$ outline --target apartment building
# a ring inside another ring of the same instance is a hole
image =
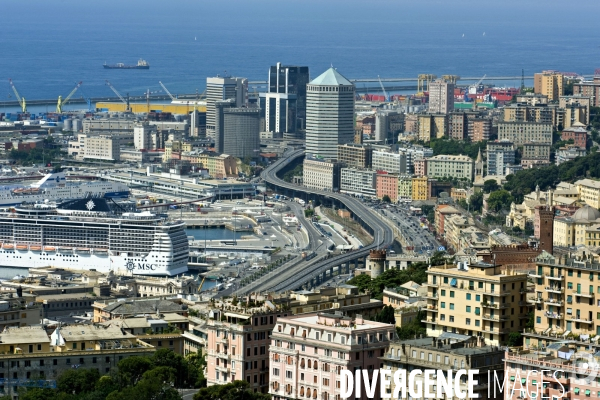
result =
[[[373,317],[381,310],[384,305],[382,301],[372,298],[369,293],[360,292],[356,286],[342,284],[335,287],[331,287],[316,289],[311,291],[301,290],[293,292],[289,295],[289,298],[275,299],[275,301],[285,303],[291,314],[296,315],[305,313],[324,312],[342,312],[345,316],[354,317],[358,314],[368,318]]]
[[[308,156],[304,159],[303,168],[303,185],[309,188],[324,190],[339,190],[342,164],[335,160],[330,160],[315,158]]]
[[[73,156],[79,160],[89,159],[90,160],[113,161],[120,161],[120,139],[116,136],[98,135],[78,134],[76,140],[68,142],[68,154]]]
[[[41,324],[42,314],[42,306],[36,302],[36,296],[28,293],[24,294],[22,288],[17,288],[16,292],[4,293],[0,294],[0,331],[12,327],[23,327]]]
[[[583,96],[579,94],[572,95],[564,95],[559,97],[559,107],[566,110],[575,109],[579,110],[578,114],[581,118],[576,121],[570,120],[565,120],[564,128],[568,128],[572,126],[574,122],[578,122],[585,126],[589,125],[590,121],[590,108],[592,105],[592,101],[591,96]]]
[[[76,368],[96,368],[102,375],[107,373],[116,366],[121,359],[134,356],[150,356],[155,352],[155,348],[115,326],[106,327],[91,325],[65,325],[56,328],[50,336],[42,326],[20,327],[13,327],[3,330],[0,334],[0,376],[3,381],[0,385],[0,389],[5,394],[17,397],[18,382],[25,382],[32,379],[46,381],[49,387],[63,372]],[[16,384],[8,384],[9,379]]]
[[[383,368],[391,371],[392,377],[399,370],[411,371],[415,369],[422,370],[441,370],[445,374],[452,372],[454,376],[459,369],[466,369],[479,370],[478,374],[473,379],[479,383],[472,388],[468,386],[466,377],[461,378],[459,382],[459,389],[465,393],[472,389],[475,396],[466,398],[492,399],[499,400],[504,396],[498,391],[494,397],[493,391],[488,392],[488,372],[497,373],[498,379],[502,380],[502,376],[504,349],[497,346],[485,345],[481,338],[465,335],[444,333],[437,338],[418,338],[391,342],[385,354],[381,359],[383,363]],[[422,376],[416,375],[415,385],[424,385],[424,380]],[[452,399],[457,397],[444,396],[443,398]],[[431,391],[437,392],[435,384]],[[389,388],[386,393],[392,393]]]
[[[492,142],[488,142],[486,151],[487,153],[487,175],[505,175],[505,170],[507,165],[511,165],[515,163],[515,151],[513,143],[507,140],[497,140]]]
[[[555,342],[563,341],[568,335],[583,342],[581,335],[587,336],[600,334],[600,325],[598,318],[598,301],[596,297],[600,291],[599,278],[600,265],[591,256],[565,254],[559,257],[554,257],[548,253],[543,253],[535,259],[536,265],[534,272],[529,274],[535,284],[534,295],[530,300],[534,305],[535,318],[534,323],[534,328],[523,333],[526,347],[537,346],[542,346],[546,347]]]
[[[492,120],[485,118],[472,119],[471,123],[472,131],[471,140],[475,142],[485,141],[489,140],[492,129]]]
[[[566,162],[575,160],[576,158],[585,156],[588,153],[585,149],[573,144],[574,145],[568,145],[560,148],[556,151],[555,160],[556,165],[558,166]]]
[[[463,140],[468,137],[468,124],[467,113],[460,111],[455,111],[449,114],[450,138],[457,140]]]
[[[412,200],[428,200],[429,196],[428,183],[428,178],[425,176],[421,177],[416,177],[412,178],[412,190],[411,192]]]
[[[428,172],[427,168],[428,164],[428,159],[426,158],[421,158],[413,161],[413,172],[415,176],[420,176],[418,177],[427,176]]]
[[[505,139],[513,142],[516,147],[521,147],[524,143],[531,142],[537,142],[552,145],[552,139],[553,127],[551,123],[523,122],[500,122],[498,125],[498,139]]]
[[[533,165],[546,164],[550,164],[550,158],[551,144],[531,141],[529,142],[523,143],[522,152],[521,164],[524,168],[528,168]]]
[[[423,114],[418,116],[419,131],[418,134],[419,139],[425,142],[429,142],[433,138],[440,138],[448,135],[448,116],[444,114]]]
[[[458,156],[452,155],[438,155],[427,159],[427,176],[430,177],[441,178],[446,177],[460,179],[465,179],[471,182],[474,178],[474,162],[470,157],[459,155]]]
[[[545,104],[532,106],[532,105],[521,104],[517,103],[518,104],[512,104],[507,106],[502,109],[504,122],[527,122],[548,123],[553,125],[556,127],[562,118],[561,115],[562,111],[555,105],[550,105]]]
[[[376,150],[378,151],[373,151],[372,158],[372,169],[379,171],[385,171],[389,173],[399,174],[403,174],[407,173],[406,160],[407,158],[405,153],[401,152],[396,153],[391,151]]]
[[[544,72],[534,74],[534,92],[537,94],[547,95],[549,101],[558,101],[560,96],[562,96],[564,92],[564,77],[561,73],[554,71],[542,71]]]
[[[371,168],[373,152],[372,146],[353,143],[347,143],[349,144],[338,145],[338,161],[349,167],[364,168]]]
[[[442,79],[437,79],[429,83],[429,113],[448,114],[454,110],[454,83],[448,82]]]
[[[374,198],[377,194],[376,189],[376,171],[369,169],[347,168],[341,168],[340,189],[341,192],[350,194],[366,196]]]
[[[579,198],[587,204],[596,209],[600,209],[600,181],[589,179],[583,179],[575,182],[575,186],[579,193]]]
[[[407,173],[414,173],[414,166],[413,164],[414,160],[425,158],[433,157],[433,151],[431,148],[420,146],[412,146],[414,147],[398,148],[398,152],[406,154]]]
[[[138,300],[129,299],[125,301],[110,300],[104,301],[96,301],[92,304],[93,312],[93,323],[99,323],[106,322],[118,318],[122,318],[133,317],[139,315],[154,315],[158,312],[163,313],[175,313],[180,315],[187,316],[187,306],[168,300],[147,298]]]
[[[526,93],[516,95],[516,102],[519,104],[524,104],[532,106],[541,105],[548,105],[548,96],[541,94],[528,92]]]
[[[462,213],[455,208],[449,205],[445,204],[440,204],[435,208],[434,213],[434,224],[437,234],[444,234],[444,227],[445,219],[453,215],[459,215]]]
[[[381,362],[380,357],[384,356],[387,346],[396,336],[394,325],[365,320],[361,315],[353,319],[338,313],[312,313],[302,315],[279,318],[272,332],[269,351],[269,392],[275,400],[306,398],[326,400],[340,400],[341,381],[340,376],[342,369],[353,370],[358,368],[370,371],[380,368]],[[368,399],[363,390],[361,399]],[[377,387],[375,399],[380,399]]]
[[[582,95],[580,96],[591,98],[591,105],[595,107],[600,107],[600,76],[596,75],[592,81],[587,81],[575,82],[573,85],[573,94],[576,95]]]
[[[376,177],[376,192],[377,198],[382,199],[387,195],[394,204],[398,199],[398,174],[390,174],[382,171],[378,171]]]
[[[192,151],[192,143],[179,140],[168,140],[165,144],[164,154],[163,155],[163,162],[167,162],[173,158],[176,159],[181,159],[181,152],[188,152]]]
[[[245,309],[229,302],[223,310],[210,310],[207,322],[207,368],[206,378],[209,386],[230,383],[236,380],[246,380],[254,391],[267,393],[269,380],[269,346],[271,342],[271,332],[278,318],[288,316],[289,312],[281,312],[272,307],[266,305],[251,307]]]
[[[559,246],[568,247],[582,245],[586,243],[586,233],[589,228],[600,223],[600,210],[587,205],[578,209],[572,216],[561,216],[554,218],[553,241],[554,246]]]
[[[207,169],[213,178],[222,179],[231,176],[238,176],[237,161],[239,160],[229,154],[219,154],[211,152],[204,152],[199,154],[199,160],[203,167]]]
[[[412,199],[412,186],[413,188],[412,180],[412,176],[408,175],[402,175],[398,177],[398,192],[397,199]]]
[[[528,309],[524,292],[527,287],[527,274],[518,272],[506,267],[500,267],[490,264],[481,262],[471,265],[460,263],[454,265],[432,266],[427,272],[427,316],[425,320],[428,336],[438,337],[445,332],[482,337],[487,345],[500,345],[505,343],[510,332],[523,330],[528,318]]]

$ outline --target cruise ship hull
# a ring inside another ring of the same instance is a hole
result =
[[[2,196],[0,193],[0,206],[13,206],[21,204],[24,202],[31,203],[36,203],[43,202],[46,200],[52,201],[63,200],[68,200],[80,197],[82,194],[66,195],[61,193],[54,195],[50,193],[45,193],[41,194],[29,194],[25,196]],[[106,192],[102,197],[109,199],[127,199],[129,196],[129,191],[117,191],[115,192]]]
[[[94,270],[104,273],[112,272],[118,275],[132,275],[174,276],[188,271],[187,262],[176,265],[162,265],[151,261],[153,255],[160,255],[151,253],[143,259],[132,257],[110,255],[106,252],[96,252],[88,250],[54,251],[50,252],[40,251],[32,251],[31,246],[26,249],[0,250],[0,267],[32,268],[55,267],[74,270]]]

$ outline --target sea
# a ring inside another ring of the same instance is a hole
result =
[[[170,2],[154,0],[107,0],[88,2],[77,0],[2,0],[0,16],[1,35],[0,80],[0,99],[15,99],[7,79],[12,78],[21,96],[27,99],[51,99],[67,95],[78,81],[84,82],[75,97],[114,97],[113,93],[105,83],[108,79],[121,94],[141,95],[148,90],[159,94],[161,80],[172,94],[204,92],[206,77],[220,75],[242,76],[252,80],[266,80],[269,66],[278,63],[309,66],[312,78],[332,66],[348,78],[370,78],[415,77],[419,74],[453,74],[465,77],[519,76],[550,69],[589,75],[600,66],[600,39],[597,33],[597,17],[600,13],[600,3],[596,0],[575,0],[567,4],[557,0],[533,1],[511,0],[484,2],[477,0],[305,0],[301,1],[261,0],[231,0],[226,2],[203,0],[179,0]],[[104,70],[102,63],[135,64],[140,57],[150,64],[150,70]],[[502,86],[520,86],[518,80],[487,82]],[[16,112],[18,108],[0,108],[0,112]]]

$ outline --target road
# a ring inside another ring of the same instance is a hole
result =
[[[394,236],[391,228],[377,217],[373,212],[357,199],[343,194],[297,186],[284,181],[277,176],[278,172],[292,160],[302,156],[304,152],[302,149],[287,153],[284,157],[272,164],[262,172],[261,178],[268,183],[286,189],[324,196],[334,199],[344,204],[346,208],[365,222],[373,230],[374,242],[361,249],[326,259],[311,260],[307,263],[302,262],[282,273],[273,274],[273,278],[264,283],[262,290],[268,289],[278,291],[295,289],[315,276],[330,269],[352,261],[358,258],[367,256],[372,249],[389,247],[393,242]]]

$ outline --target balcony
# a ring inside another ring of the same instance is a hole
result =
[[[582,320],[580,316],[567,316],[566,320],[571,321],[583,323],[588,324],[593,324],[593,321],[591,320],[583,319]]]
[[[531,305],[532,302],[533,304],[533,301],[519,301],[519,306],[527,306]]]
[[[436,320],[434,319],[424,319],[420,321],[423,323],[435,324],[436,322]]]
[[[519,314],[519,319],[529,319],[529,314],[525,314],[521,313],[523,314]]]
[[[438,298],[438,294],[436,293],[427,293],[426,298],[429,299],[433,299],[437,300]]]
[[[563,280],[565,276],[563,275],[559,275],[557,276],[547,276],[546,275],[547,279],[552,280],[561,281]]]
[[[489,327],[487,328],[482,328],[481,331],[486,333],[493,334],[499,334],[508,333],[512,330],[508,328],[497,328],[489,329]]]
[[[437,312],[438,312],[438,307],[436,306],[431,305],[427,305],[427,307],[426,311]]]
[[[225,367],[220,365],[216,365],[215,368],[215,369],[224,373],[230,373],[230,369],[229,367]]]
[[[520,291],[520,293],[532,293],[534,292],[533,289],[523,288],[521,288]]]
[[[499,303],[492,303],[482,302],[481,305],[484,308],[493,308],[498,309],[499,307]]]
[[[545,291],[552,293],[555,293],[560,294],[564,293],[564,288],[559,287],[555,287],[549,286],[551,287],[547,287],[546,286]]]
[[[547,317],[553,319],[562,319],[563,315],[564,314],[552,313],[546,311],[544,314]],[[525,314],[522,314],[518,317],[522,318],[523,315],[523,318],[528,318],[529,316]]]
[[[544,276],[535,272],[532,272],[528,274],[529,277],[534,278],[541,278]]]
[[[500,321],[509,320],[510,316],[506,315],[493,315],[485,314],[487,315],[483,315],[482,319],[486,320],[495,321]]]
[[[576,289],[572,291],[575,296],[590,298],[594,298],[594,293],[592,292],[585,292],[577,291]]]
[[[548,299],[544,299],[544,303],[548,305],[561,306],[563,305],[563,302],[564,301],[555,299],[547,298]]]

